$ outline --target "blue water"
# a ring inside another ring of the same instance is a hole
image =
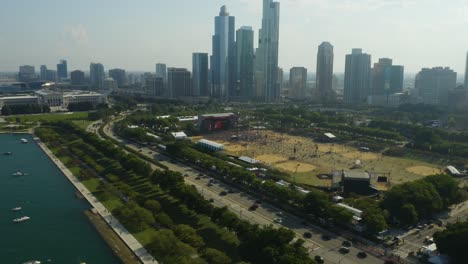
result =
[[[82,261],[88,264],[106,264],[121,263],[97,232],[83,213],[90,205],[84,200],[75,197],[75,188],[39,147],[29,135],[0,134],[0,264],[21,264],[30,260],[37,260],[47,263],[74,264]],[[31,220],[21,223],[13,223],[12,220],[25,215],[31,217]],[[25,176],[12,176],[18,171],[30,174]],[[11,208],[22,206],[22,210],[18,212],[11,212]],[[28,144],[20,144],[21,137],[29,140]],[[5,156],[3,152],[14,152],[11,156]]]

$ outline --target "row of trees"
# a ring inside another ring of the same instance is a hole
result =
[[[442,231],[436,232],[434,235],[434,240],[440,253],[448,255],[451,259],[451,263],[468,263],[468,253],[466,243],[468,240],[468,221],[447,225],[446,229]]]
[[[1,110],[1,114],[5,116],[11,115],[30,114],[50,113],[50,108],[48,105],[30,104],[26,104],[24,105],[14,105],[8,106],[10,105],[3,106]]]
[[[290,249],[290,244],[294,235],[290,230],[278,231],[271,227],[264,229],[240,219],[226,208],[215,208],[199,194],[195,188],[184,184],[182,175],[169,171],[157,171],[151,174],[151,178],[140,174],[148,175],[148,171],[141,171],[135,166],[123,163],[121,154],[104,154],[111,152],[111,147],[96,141],[95,136],[76,129],[72,124],[56,124],[61,126],[55,129],[60,133],[38,133],[42,138],[52,140],[60,140],[64,143],[70,140],[75,142],[68,144],[70,151],[92,166],[104,176],[118,192],[129,198],[130,202],[114,211],[115,216],[133,232],[140,232],[152,226],[158,226],[162,227],[147,248],[157,255],[159,259],[167,263],[232,263],[236,260],[244,259],[253,263],[288,263],[284,259],[293,259],[299,261],[293,263],[312,263],[302,246],[302,242],[297,242]],[[277,244],[276,240],[263,244],[270,254],[264,255],[268,262],[260,262],[256,260],[258,253],[249,246],[243,245],[252,239],[246,235],[278,237],[285,232],[289,232],[291,240],[286,240],[281,244]],[[144,195],[142,187],[137,193],[129,184],[133,182],[139,182],[149,178],[154,185],[146,184],[150,196]],[[58,134],[67,134],[66,139],[60,138]],[[201,258],[194,259],[190,257],[198,254]],[[109,186],[100,188],[100,190],[108,189]],[[133,159],[130,154],[126,159]],[[116,147],[113,152],[119,152]],[[112,160],[109,156],[117,158]]]
[[[395,186],[386,193],[382,202],[382,208],[388,211],[391,218],[403,224],[412,224],[421,219],[429,217],[443,209],[447,208],[451,205],[462,201],[466,199],[466,194],[463,190],[459,188],[457,183],[454,179],[447,175],[434,175],[423,179]]]

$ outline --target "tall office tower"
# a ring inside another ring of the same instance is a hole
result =
[[[279,86],[280,94],[283,89],[284,76],[284,72],[282,68],[278,67],[277,82],[278,88]]]
[[[377,64],[375,62],[372,72],[371,95],[383,95],[388,96],[395,93],[402,92],[403,88],[404,67],[402,66],[392,65],[392,60],[387,58],[380,58]]]
[[[270,102],[278,100],[280,96],[280,92],[277,81],[278,77],[278,62],[279,40],[279,28],[280,6],[280,2],[273,2],[273,0],[263,0],[263,12],[262,25],[259,31],[259,41],[256,53],[255,78],[256,76],[256,90],[257,96],[267,102]]]
[[[162,63],[157,63],[156,66],[156,76],[158,77],[162,77],[165,83],[167,82],[167,68],[166,64]]]
[[[193,96],[192,90],[192,86],[191,73],[187,69],[183,68],[168,68],[168,94],[169,98],[176,98],[188,96]]]
[[[121,69],[110,69],[108,73],[110,78],[114,79],[116,82],[118,87],[122,87],[126,85],[127,83],[127,78],[125,70]]]
[[[316,88],[318,92],[320,102],[325,103],[331,102],[335,101],[335,93],[333,90],[333,73],[334,55],[333,46],[328,42],[322,42],[319,46],[318,50],[317,59],[316,82]]]
[[[215,17],[215,33],[212,38],[212,54],[211,58],[212,88],[213,96],[226,100],[230,95],[234,94],[235,82],[235,74],[236,70],[235,65],[235,18],[227,12],[226,6],[222,6],[219,15]]]
[[[146,94],[149,96],[163,96],[164,92],[164,79],[163,77],[159,77],[155,74],[148,73],[144,75],[144,81],[146,89]]]
[[[27,82],[34,81],[38,78],[37,77],[35,73],[35,68],[34,66],[26,65],[22,65],[24,66],[20,66],[19,69],[18,80],[21,82]]]
[[[59,80],[60,80],[68,78],[67,61],[65,60],[60,60],[60,62],[61,63],[57,64],[57,76]]]
[[[53,70],[47,70],[47,81],[53,82],[57,82],[58,80],[58,76],[57,71]]]
[[[208,53],[193,53],[192,58],[192,71],[193,87],[192,85],[193,92],[193,96],[208,96]]]
[[[237,58],[236,69],[237,82],[236,95],[238,97],[242,100],[249,100],[254,94],[254,61],[255,57],[254,50],[254,32],[251,27],[244,26],[236,31],[236,54]]]
[[[448,105],[448,92],[456,88],[457,73],[451,69],[447,67],[446,68],[440,67],[435,67],[430,69],[428,68],[423,68],[416,76],[415,83],[415,87],[418,91],[423,103],[426,104],[446,106]]]
[[[86,83],[85,74],[84,72],[79,70],[75,70],[70,73],[71,79],[71,84],[74,85],[85,85]]]
[[[47,69],[46,65],[41,65],[40,68],[40,80],[42,81],[46,81],[47,79]]]
[[[91,63],[90,66],[90,84],[93,89],[98,89],[98,90],[103,88],[103,82],[105,78],[105,74],[104,67],[101,63]]]
[[[365,103],[368,96],[370,92],[371,64],[371,55],[362,53],[362,49],[353,49],[351,54],[346,55],[345,69],[344,92],[344,99],[345,103],[352,104],[358,104]]]
[[[465,77],[465,82],[464,85],[465,83],[464,87],[465,85],[465,90],[468,90],[468,53],[467,51],[466,61],[465,74],[464,79]]]
[[[300,100],[305,98],[305,93],[307,82],[307,69],[303,67],[294,67],[290,69],[289,86],[289,93],[288,97],[292,99]]]

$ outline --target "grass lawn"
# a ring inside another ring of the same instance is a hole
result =
[[[60,113],[40,114],[24,115],[10,116],[6,118],[10,121],[15,121],[18,117],[20,121],[20,122],[24,123],[28,122],[51,121],[77,120],[86,120],[88,117],[88,112],[78,112],[74,113]]]
[[[84,130],[86,130],[88,126],[92,123],[92,121],[86,120],[74,120],[71,122],[77,125]]]
[[[92,193],[96,192],[97,188],[98,187],[100,183],[99,179],[94,178],[80,182]]]
[[[153,228],[149,228],[139,233],[134,233],[135,238],[145,247],[146,246],[152,242],[154,236],[156,236],[157,232],[157,230]]]
[[[110,212],[119,207],[124,206],[123,202],[119,199],[118,198],[114,198],[106,201],[103,201],[102,203]]]
[[[79,177],[80,173],[80,168],[78,167],[70,167],[69,169],[75,177]]]

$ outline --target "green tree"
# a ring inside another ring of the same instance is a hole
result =
[[[416,209],[413,204],[404,204],[401,208],[399,217],[401,222],[404,224],[413,224],[418,221],[418,216],[416,210]]]
[[[453,263],[468,263],[468,253],[466,241],[468,241],[468,222],[461,222],[453,224],[449,224],[444,231],[440,231],[434,234],[434,240],[437,246],[438,251],[443,254],[450,256]]]
[[[203,252],[202,256],[208,263],[213,264],[228,264],[232,263],[232,262],[231,258],[230,258],[222,252],[216,249],[210,248],[206,248]]]
[[[205,243],[204,244],[203,238],[198,235],[195,229],[190,226],[181,224],[182,225],[178,225],[174,228],[174,232],[176,235],[181,241],[186,243],[190,245],[195,248],[199,249],[203,247],[204,247]]]

